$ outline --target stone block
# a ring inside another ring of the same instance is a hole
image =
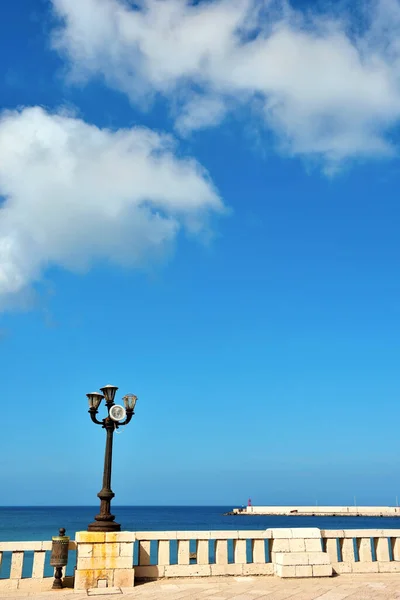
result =
[[[351,573],[352,571],[352,566],[356,563],[336,562],[332,562],[332,566],[334,573],[338,574]]]
[[[289,539],[289,548],[290,552],[305,552],[306,550],[305,541],[306,540],[298,538],[300,539]],[[315,540],[310,540],[313,541]]]
[[[18,585],[18,592],[28,592],[30,596],[32,593],[47,592],[51,592],[53,581],[53,577],[42,578],[33,580],[28,578],[19,580]],[[65,581],[64,585],[65,587]]]
[[[211,531],[209,537],[209,538],[214,540],[231,539],[239,539],[239,532],[237,531]],[[185,538],[188,539],[192,539],[190,538]]]
[[[50,541],[46,541],[48,542],[42,542],[42,550],[47,551],[51,551],[52,547],[52,542]],[[70,539],[69,546],[69,550],[76,550],[77,546],[76,542],[73,540],[72,542]],[[1,543],[0,545],[1,547]]]
[[[274,553],[279,552],[290,552],[289,539],[278,539],[274,538],[272,541],[272,547],[271,551]]]
[[[168,565],[164,567],[164,577],[193,577],[210,576],[210,565]]]
[[[118,542],[109,542],[107,543],[97,543],[93,544],[93,552],[92,556],[97,557],[118,557],[120,549]]]
[[[295,528],[291,530],[292,532],[292,537],[295,538],[312,539],[321,538],[321,530],[317,528]]]
[[[114,576],[113,583],[115,587],[133,587],[134,585],[135,572],[133,568],[128,569],[116,569],[114,572]]]
[[[322,564],[320,565],[312,565],[312,571],[313,577],[331,577],[333,572],[332,566],[330,564],[328,565]]]
[[[396,573],[400,572],[400,562],[396,562],[392,561],[394,562],[378,562],[372,563],[378,565],[378,569],[379,573]]]
[[[90,558],[84,558],[78,557],[77,562],[77,569],[82,570],[89,570],[112,569],[129,569],[133,566],[131,557],[111,556],[94,556]]]
[[[392,537],[397,538],[395,537],[400,537],[400,533],[399,529],[385,529],[383,530],[382,531],[382,537],[388,537],[386,538]],[[373,537],[372,535],[371,537]]]
[[[298,565],[296,566],[295,567],[295,576],[298,577],[313,577],[312,566],[308,565]]]
[[[131,569],[133,566],[133,557],[129,556],[123,556],[115,557],[109,556],[111,557],[106,557],[106,568],[125,569]]]
[[[188,532],[164,531],[154,532],[150,531],[148,532],[136,532],[135,534],[136,540],[143,541],[156,540],[177,539],[177,533],[183,533],[187,536],[183,539],[194,539],[189,537],[188,536]],[[203,533],[208,533],[207,531]]]
[[[276,575],[282,578],[286,578],[295,577],[296,575],[296,568],[297,567],[293,566],[275,565],[274,571],[275,570]]]
[[[365,530],[367,529],[361,530],[352,529],[348,530],[344,530],[343,533],[343,537],[348,538],[355,538],[376,537],[381,537],[376,535],[376,534],[380,533],[380,530]]]
[[[0,542],[0,552],[5,552],[3,551],[12,552],[35,551],[39,551],[43,550],[43,542],[39,541],[32,541],[30,542]]]
[[[97,581],[107,579],[107,587],[113,587],[113,575],[114,571],[105,569],[95,569],[97,570],[89,569],[87,570],[83,569],[77,569],[75,572],[75,579],[74,590],[86,590],[90,588],[97,587]]]
[[[309,552],[308,554],[309,564],[322,565],[330,565],[331,563],[329,556],[325,553],[321,551],[317,552]]]
[[[236,533],[238,533],[238,538],[241,539],[270,539],[271,537],[271,530],[259,531],[261,530],[240,530]]]
[[[78,570],[99,570],[105,568],[105,560],[100,557],[80,557],[78,554],[77,562],[77,566],[76,564]]]
[[[9,579],[0,579],[0,591],[2,591],[17,590],[18,586],[18,580],[14,579],[15,580]]]
[[[355,562],[351,565],[353,574],[354,573],[375,573],[379,572],[379,567],[377,562],[357,562],[359,561]]]
[[[266,530],[271,532],[271,537],[274,539],[288,539],[293,537],[292,533],[292,529],[286,528],[278,528],[276,529],[272,529]]]
[[[89,558],[93,556],[93,544],[87,544],[81,543],[83,544],[79,544],[78,550],[78,554],[79,558]]]
[[[309,565],[309,557],[308,553],[304,552],[299,552],[297,553],[293,552],[291,553],[277,553],[274,558],[275,558],[274,562],[278,565],[286,565],[290,566],[301,565]]]
[[[75,541],[78,543],[84,543],[88,544],[97,543],[104,543],[106,538],[105,539],[106,533],[104,532],[91,532],[84,531],[75,533]]]
[[[321,536],[324,538],[341,538],[345,537],[344,532],[344,530],[321,530]]]
[[[134,546],[132,542],[121,542],[123,543],[119,543],[119,555],[125,557],[130,557],[133,561],[133,556]]]
[[[127,542],[134,542],[136,539],[136,533],[134,532],[124,531],[126,532],[106,532],[106,536],[105,541],[108,542],[116,542],[120,543]]]
[[[185,540],[208,539],[226,539],[214,534],[224,533],[228,535],[233,534],[231,537],[237,537],[237,531],[230,532],[226,532],[202,531],[176,531],[176,539],[181,540]],[[157,538],[160,539],[162,538]]]
[[[306,539],[304,540],[305,544],[305,551],[310,552],[321,552],[322,550],[322,540],[320,539]]]
[[[165,567],[158,565],[151,565],[149,566],[137,566],[134,568],[135,574],[135,579],[157,579],[165,577]]]
[[[231,564],[221,565],[213,564],[210,565],[211,571],[211,576],[237,575],[243,575],[243,564]]]
[[[249,564],[243,564],[243,570],[242,574],[245,576],[252,575],[274,575],[274,567],[272,563],[251,563]]]

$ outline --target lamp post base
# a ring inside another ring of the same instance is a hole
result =
[[[121,525],[113,521],[94,521],[88,525],[88,531],[93,532],[117,532],[121,531]]]

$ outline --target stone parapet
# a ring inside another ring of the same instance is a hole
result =
[[[217,576],[276,575],[282,577],[326,577],[332,574],[357,573],[400,573],[400,529],[374,530],[320,530],[316,528],[274,528],[268,530],[125,532],[110,533],[92,532],[77,532],[75,541],[70,541],[69,550],[77,550],[77,559],[75,572],[75,589],[82,590],[93,588],[128,588],[134,586],[135,578],[152,579],[175,577],[204,577]],[[0,564],[3,553],[4,559],[0,582],[0,590],[47,590],[51,588],[53,577],[44,577],[44,569],[52,543],[48,541],[32,542],[0,542]],[[32,572],[25,577],[24,561],[26,552],[33,552]],[[73,585],[72,578],[63,578],[66,585]]]
[[[82,590],[93,588],[133,587],[134,583],[133,553],[136,536],[133,532],[115,532],[111,533],[95,532],[78,532],[76,536],[77,550],[77,561],[75,575],[75,589]]]

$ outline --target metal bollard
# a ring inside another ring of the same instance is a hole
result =
[[[52,587],[52,589],[63,589],[62,578],[62,568],[68,564],[68,551],[70,538],[65,535],[65,528],[60,528],[58,536],[52,536],[52,548],[50,560],[50,565],[55,567],[54,580]]]

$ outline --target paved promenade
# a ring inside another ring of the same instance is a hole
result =
[[[125,590],[105,591],[100,595],[96,593],[93,597],[99,600],[117,600],[121,598],[136,600],[249,600],[322,600],[400,600],[400,575],[375,574],[370,575],[342,575],[338,577],[322,579],[282,580],[275,577],[222,577],[218,578],[161,580],[137,585],[134,589]],[[71,590],[61,590],[63,591],[29,594],[37,600],[82,600],[92,595]],[[20,592],[3,592],[0,598],[26,598],[28,594]]]

